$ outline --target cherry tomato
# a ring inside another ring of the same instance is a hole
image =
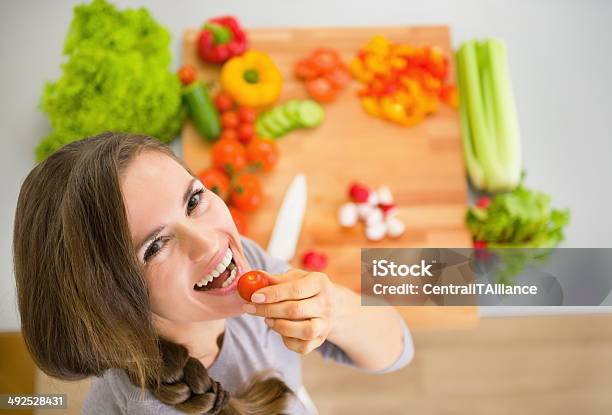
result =
[[[358,203],[366,203],[369,197],[370,191],[368,187],[362,184],[357,182],[353,182],[349,188],[349,196],[353,202]]]
[[[305,253],[302,259],[302,264],[307,270],[316,271],[320,271],[324,269],[327,265],[327,257],[324,253],[314,250],[310,250]]]
[[[198,175],[200,179],[206,187],[211,190],[220,197],[224,200],[227,198],[229,192],[230,186],[230,180],[226,173],[219,168],[213,167],[201,171]]]
[[[228,92],[222,91],[215,96],[214,101],[215,105],[219,112],[223,112],[231,110],[233,108],[234,102],[232,97]]]
[[[244,123],[245,124],[251,124],[255,122],[256,118],[257,115],[255,110],[249,107],[243,106],[241,107],[240,107],[238,111],[238,115],[240,122]]]
[[[266,172],[271,170],[277,163],[279,158],[279,151],[277,143],[275,141],[258,138],[254,138],[249,144],[246,149],[247,161]]]
[[[236,129],[238,127],[239,123],[239,118],[237,113],[233,111],[226,111],[222,113],[221,118],[221,123],[224,128],[232,129]]]
[[[224,129],[221,134],[219,138],[219,140],[226,139],[238,140],[238,132],[234,129]]]
[[[229,209],[231,215],[233,219],[239,234],[246,236],[248,231],[247,219],[245,214],[237,208],[230,206]]]
[[[487,196],[483,196],[479,198],[476,204],[476,206],[482,209],[487,209],[491,203],[491,198]]]
[[[213,165],[221,169],[229,175],[231,176],[235,173],[238,172],[244,168],[246,164],[246,152],[244,146],[238,141],[231,139],[224,139],[216,142],[211,149],[211,154]]]
[[[253,125],[251,124],[242,124],[239,126],[238,133],[238,139],[244,144],[248,144],[252,139],[255,135],[255,131]]]
[[[309,58],[304,58],[297,61],[294,66],[294,72],[297,77],[303,79],[308,80],[316,78],[321,75],[315,64],[313,60]]]
[[[314,63],[315,67],[322,73],[326,73],[330,72],[342,63],[338,54],[335,50],[327,48],[321,48],[316,50],[312,53],[311,58]]]
[[[316,78],[306,81],[305,85],[308,93],[313,98],[319,102],[324,103],[330,102],[334,100],[336,96],[337,91],[327,79],[323,77]]]
[[[245,173],[238,176],[236,179],[233,187],[230,201],[232,205],[241,210],[247,212],[253,212],[260,206],[263,200],[263,195],[262,186],[259,177],[253,174]]]
[[[196,69],[192,66],[187,64],[182,66],[181,66],[177,73],[180,80],[183,85],[188,85],[195,81],[197,77]]]
[[[246,301],[250,302],[252,296],[254,292],[269,285],[269,281],[266,272],[256,270],[252,270],[247,272],[241,276],[238,282],[237,288],[240,296]]]

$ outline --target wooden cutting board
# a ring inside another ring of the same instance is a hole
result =
[[[308,186],[308,206],[293,266],[300,266],[301,255],[307,250],[314,248],[324,251],[329,256],[329,264],[325,271],[332,280],[360,292],[360,247],[470,247],[472,242],[464,220],[467,203],[467,190],[460,137],[458,112],[442,104],[437,113],[413,128],[406,128],[369,116],[362,110],[355,94],[359,84],[355,81],[335,102],[326,105],[326,120],[316,130],[297,130],[278,140],[282,159],[272,172],[261,175],[265,193],[265,201],[259,211],[249,217],[249,236],[265,248],[286,189],[296,173],[305,172]],[[250,47],[269,53],[283,74],[284,84],[279,103],[294,98],[303,99],[308,97],[302,82],[294,78],[292,71],[294,62],[319,46],[334,47],[348,64],[359,49],[375,34],[382,34],[392,41],[423,45],[436,45],[451,55],[449,28],[441,26],[435,27],[310,28],[262,29],[248,30]],[[361,224],[352,229],[341,229],[336,220],[338,207],[347,201],[347,187],[354,179],[371,186],[388,185],[394,195],[400,217],[408,227],[403,237],[375,242],[367,241]],[[454,327],[470,327],[478,321],[477,309],[473,307],[398,307],[411,328]],[[189,167],[196,173],[210,164],[209,145],[199,135],[192,122],[187,122],[182,133],[183,157]],[[196,67],[202,80],[216,82],[220,68],[202,63],[196,53],[197,31],[188,29],[183,36],[183,61]]]

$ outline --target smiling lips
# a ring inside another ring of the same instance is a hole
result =
[[[214,270],[200,280],[194,287],[195,290],[200,291],[206,291],[220,288],[224,288],[230,285],[236,277],[236,273],[237,273],[235,261],[233,259],[233,254],[229,246],[224,256]]]

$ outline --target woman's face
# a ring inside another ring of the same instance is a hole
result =
[[[217,319],[239,315],[244,302],[239,296],[236,289],[238,277],[250,268],[243,251],[238,232],[226,205],[216,194],[205,188],[200,180],[194,177],[172,158],[158,151],[144,151],[129,164],[121,179],[121,188],[127,211],[129,226],[138,259],[144,268],[154,314],[169,320],[181,323]],[[201,288],[196,285],[204,281],[212,280]],[[228,248],[232,256],[229,265],[225,265],[229,260]]]

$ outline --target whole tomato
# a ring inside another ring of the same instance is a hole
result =
[[[238,129],[238,139],[244,144],[248,144],[252,139],[255,135],[255,131],[252,125],[253,124],[241,124]]]
[[[269,171],[277,164],[279,157],[279,151],[277,143],[275,141],[256,138],[250,142],[246,148],[246,153],[248,164],[253,164],[257,167],[263,169],[263,171]]]
[[[220,197],[224,200],[226,200],[229,194],[230,184],[230,180],[228,176],[220,169],[215,167],[211,167],[200,172],[198,175],[200,179],[206,187],[211,190]]]
[[[238,114],[234,111],[226,111],[221,114],[220,120],[223,127],[227,129],[237,129],[237,128],[239,124],[239,119]]]
[[[253,270],[247,272],[240,277],[237,288],[240,296],[246,301],[250,302],[252,294],[258,290],[265,287],[269,285],[269,281],[266,273],[263,272],[263,271]]]
[[[177,73],[180,80],[183,85],[188,85],[195,81],[197,77],[197,74],[195,68],[190,65],[186,64],[182,66],[181,66]]]
[[[238,132],[234,129],[224,129],[221,133],[219,140],[226,139],[238,140]]]
[[[255,174],[245,173],[238,176],[235,181],[231,194],[230,203],[237,208],[246,212],[253,212],[260,206],[263,200],[263,195],[262,186],[260,180]]]
[[[239,142],[235,140],[226,138],[218,141],[214,144],[211,150],[212,161],[214,166],[221,169],[230,176],[242,170],[245,166],[247,162],[246,159],[246,152],[244,146]]]
[[[239,108],[238,113],[239,118],[241,123],[247,124],[251,124],[255,122],[256,116],[256,111],[249,107],[243,106]]]
[[[215,96],[214,101],[215,105],[219,112],[223,112],[228,111],[232,109],[234,104],[232,96],[228,92],[221,91]]]
[[[239,234],[243,235],[247,235],[248,230],[247,219],[245,214],[234,206],[230,206],[229,209],[231,215],[233,219]]]

